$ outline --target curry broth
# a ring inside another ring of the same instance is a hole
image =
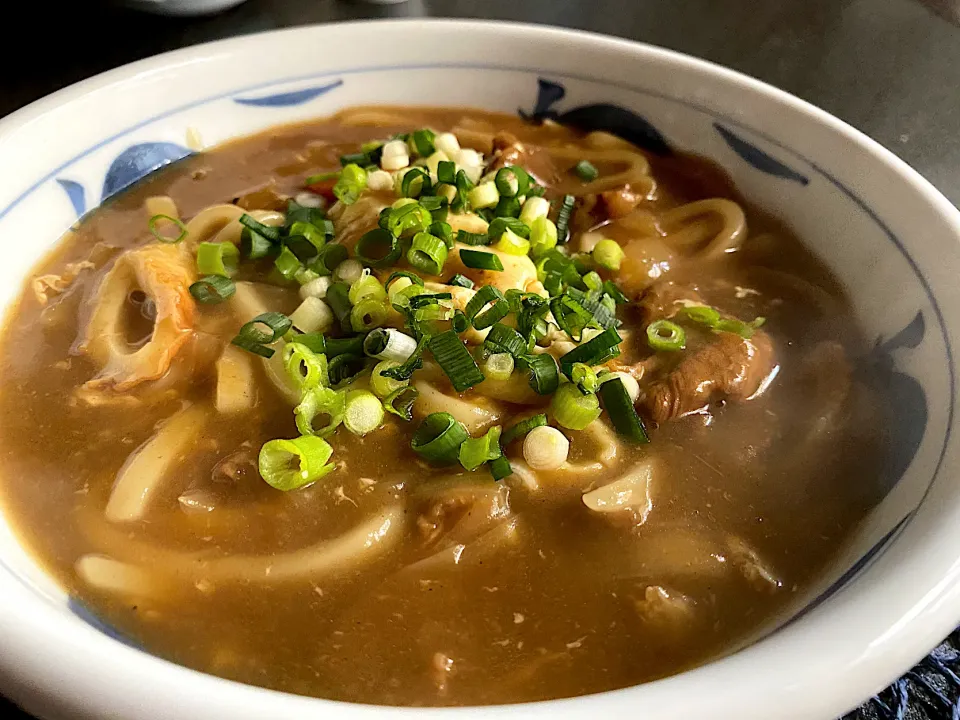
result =
[[[771,218],[747,209],[751,232],[737,253],[671,273],[672,281],[694,283],[705,302],[740,317],[764,316],[780,368],[767,389],[749,402],[714,402],[708,409],[651,428],[650,445],[618,447],[622,463],[588,479],[542,472],[540,491],[495,490],[487,473],[428,468],[409,449],[413,424],[388,415],[383,428],[361,439],[341,430],[332,440],[338,469],[307,489],[284,493],[267,486],[256,473],[256,452],[265,441],[296,434],[290,407],[260,375],[255,408],[245,414],[210,420],[142,520],[117,527],[102,518],[115,478],[132,452],[153,436],[159,424],[187,403],[208,403],[215,380],[208,367],[161,399],[133,406],[80,403],[74,391],[98,372],[77,342],[97,283],[118,253],[146,241],[146,198],[169,195],[184,218],[263,188],[294,195],[309,174],[338,169],[338,156],[355,150],[359,142],[422,126],[454,128],[468,115],[474,128],[492,124],[536,145],[575,141],[578,136],[559,127],[530,127],[515,118],[476,111],[409,110],[398,127],[346,127],[333,120],[281,127],[204,152],[150,176],[88,216],[36,270],[58,274],[101,244],[98,261],[57,302],[42,308],[28,288],[8,316],[0,357],[0,448],[3,470],[0,484],[8,520],[46,568],[75,596],[150,652],[215,675],[285,691],[352,701],[407,705],[457,705],[514,702],[578,695],[622,687],[676,673],[722,653],[783,608],[827,565],[878,497],[883,426],[856,421],[886,411],[880,395],[855,382],[852,404],[839,422],[808,389],[808,358],[819,341],[840,337],[851,359],[865,349],[837,283],[793,236]],[[290,552],[345,533],[379,510],[399,505],[411,529],[397,547],[362,567],[284,583],[208,581],[193,575],[164,580],[162,591],[139,600],[92,589],[75,572],[78,558],[124,544],[127,555],[150,561],[152,548],[220,556]],[[458,563],[428,563],[418,528],[435,488],[476,488],[508,494],[514,540],[473,556],[468,543]],[[655,213],[709,196],[741,200],[721,170],[696,158],[650,159],[657,195],[643,207]],[[579,499],[586,484],[599,485],[645,458],[653,458],[652,510],[641,525],[589,511]],[[197,326],[223,344],[237,329],[225,307],[202,307]],[[651,610],[649,587],[661,587],[685,602],[681,615],[661,617]],[[571,462],[591,462],[595,444],[573,432]],[[624,358],[650,354],[637,332],[626,343]],[[626,327],[640,327],[639,309],[629,306],[620,312]],[[733,547],[750,547],[745,571],[736,571]],[[626,243],[632,232],[612,222],[608,236]],[[809,287],[832,312],[810,312]],[[189,513],[177,499],[183,495],[203,501]],[[832,425],[822,434],[811,429],[823,418]],[[296,306],[293,291],[276,309]]]

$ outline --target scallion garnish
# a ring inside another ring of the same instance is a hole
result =
[[[501,456],[493,460],[489,464],[489,468],[492,476],[495,481],[500,481],[513,474],[512,466],[506,456],[501,455]]]
[[[460,446],[469,436],[464,426],[448,413],[438,412],[427,416],[415,432],[411,441],[411,446],[414,451],[429,462],[440,465],[447,464],[452,464],[458,461],[459,451]]]
[[[642,421],[636,411],[623,382],[613,380],[601,384],[598,393],[605,409],[619,435],[635,443],[648,443],[649,439]]]
[[[202,304],[217,304],[231,297],[236,292],[236,286],[230,278],[217,275],[208,275],[190,285],[189,291],[195,300]]]
[[[250,230],[264,237],[273,243],[279,243],[281,239],[280,230],[276,227],[266,225],[258,221],[248,214],[242,214],[238,220],[241,225]]]
[[[599,175],[599,171],[592,163],[587,160],[581,160],[574,166],[573,171],[579,178],[585,182],[590,182],[596,179]]]
[[[454,245],[454,240],[451,226],[447,223],[438,221],[431,224],[427,231],[430,234],[443,240],[448,250],[452,249]]]
[[[375,228],[362,235],[356,244],[355,253],[358,259],[365,265],[373,267],[386,267],[394,264],[402,256],[402,250],[398,239],[389,232],[380,228]]]
[[[410,139],[417,152],[420,156],[425,158],[431,155],[435,152],[435,133],[429,129],[421,129],[412,133]]]
[[[367,369],[366,358],[360,355],[345,353],[336,356],[328,361],[328,372],[331,385],[336,386],[347,385]]]
[[[504,381],[510,378],[515,367],[515,361],[512,355],[505,353],[493,353],[484,361],[483,368],[483,372],[485,376],[494,380]]]
[[[211,242],[201,242],[197,250],[197,268],[199,273],[203,275],[216,275],[226,277],[232,277],[237,272],[239,261],[239,251],[236,246],[228,242],[215,243]]]
[[[598,398],[595,394],[584,394],[572,383],[564,383],[559,386],[551,401],[550,408],[550,413],[557,423],[563,427],[573,430],[582,430],[599,417],[601,411]]]
[[[366,164],[369,160],[367,153],[363,152],[356,153],[351,153],[340,156],[339,161],[342,167],[345,167],[352,164],[362,166]],[[334,177],[339,173],[333,173]],[[329,172],[327,175],[331,175]],[[308,184],[310,184],[308,179]]]
[[[523,437],[528,433],[535,428],[547,425],[547,415],[542,413],[516,423],[504,431],[502,438],[502,444],[505,446],[515,440]]]
[[[429,275],[440,275],[448,253],[446,244],[439,238],[424,232],[419,232],[414,237],[410,249],[407,254],[407,260],[415,268]]]
[[[485,346],[492,349],[495,352],[507,352],[517,359],[523,357],[527,349],[527,344],[523,337],[514,329],[501,323],[496,323],[491,328],[484,342]]]
[[[334,433],[343,420],[345,407],[345,392],[325,387],[314,387],[303,392],[301,401],[294,410],[295,420],[298,429],[302,435],[315,435],[323,438],[328,437]],[[326,419],[326,424],[316,427],[316,417],[322,417]]]
[[[277,312],[268,312],[260,315],[242,326],[238,334],[231,340],[232,344],[266,358],[272,357],[275,351],[266,346],[275,342],[285,335],[292,328],[292,323],[287,315]],[[263,327],[267,327],[267,332]]]
[[[295,490],[310,484],[332,471],[336,466],[328,461],[333,453],[331,446],[324,440],[315,436],[308,435],[290,440],[280,439],[269,441],[263,445],[259,454],[258,467],[262,478],[275,489],[286,491]]]
[[[574,363],[581,362],[591,366],[597,365],[620,354],[619,345],[622,339],[615,328],[609,328],[587,342],[580,345],[562,356],[559,362],[561,371],[569,377]]]
[[[485,463],[494,460],[502,455],[500,447],[500,437],[502,429],[500,426],[493,426],[482,436],[477,438],[467,437],[460,446],[458,456],[460,463],[466,470],[471,471],[475,470]]]
[[[494,209],[494,217],[498,219],[517,219],[522,209],[518,198],[500,198],[497,203]]]
[[[460,258],[463,265],[469,268],[491,271],[503,271],[503,266],[502,262],[496,254],[488,252],[475,250],[461,249],[459,253]]]
[[[624,251],[618,243],[612,239],[604,238],[597,243],[592,252],[592,257],[596,264],[603,268],[612,271],[618,271],[625,256]]]
[[[302,392],[318,387],[324,387],[328,385],[329,379],[327,358],[324,354],[316,352],[299,340],[286,343],[282,356],[284,367],[291,379]]]
[[[390,286],[393,282],[401,278],[406,278],[409,280],[415,285],[422,287],[424,286],[424,282],[420,276],[409,271],[399,270],[391,273],[384,285],[385,289],[389,292]]]
[[[613,299],[616,304],[625,304],[629,302],[628,298],[620,290],[612,281],[608,280],[604,281],[603,288],[604,292]]]
[[[576,363],[572,366],[570,379],[583,394],[595,393],[599,386],[597,375],[591,367],[583,363]]]
[[[366,187],[367,183],[367,174],[359,165],[350,163],[346,165],[341,172],[338,180],[333,189],[334,194],[344,205],[349,205],[355,202]]]
[[[451,285],[468,289],[474,289],[475,284],[472,280],[460,274],[455,274],[447,283]]]
[[[488,245],[492,239],[488,234],[482,233],[473,233],[462,230],[458,230],[456,238],[456,242],[472,246],[477,246]]]
[[[498,240],[504,232],[508,230],[525,239],[529,238],[531,230],[525,223],[518,219],[513,217],[498,217],[491,222],[488,229],[488,234],[492,240]]]
[[[556,223],[558,242],[562,244],[567,242],[569,236],[568,229],[569,222],[571,217],[575,202],[575,197],[569,194],[564,196],[558,214]]]
[[[416,388],[407,386],[397,389],[385,397],[383,401],[383,407],[389,412],[407,421],[411,421],[413,414],[413,405],[416,399],[419,395],[419,391]]]
[[[576,299],[571,294],[567,293],[552,298],[550,302],[550,309],[559,328],[577,342],[581,341],[583,330],[592,324],[594,319],[592,314]]]
[[[677,351],[685,348],[686,336],[682,327],[669,320],[662,319],[650,323],[646,329],[647,341],[651,348],[657,351]]]
[[[170,244],[176,244],[185,239],[188,233],[186,225],[180,220],[164,214],[158,214],[151,217],[148,221],[148,229],[158,241]],[[180,232],[175,236],[166,235],[162,232],[159,226],[160,222],[172,224],[177,227]]]
[[[372,392],[365,390],[353,390],[346,393],[345,406],[343,421],[344,427],[353,434],[362,437],[376,429],[382,424],[384,417],[384,409],[380,400]]]
[[[495,185],[501,197],[509,198],[513,198],[521,195],[525,195],[530,183],[530,177],[520,166],[507,166],[499,169],[495,177]]]
[[[277,271],[286,279],[292,279],[299,270],[303,267],[302,264],[295,254],[287,247],[283,247],[280,253],[274,262]]]
[[[451,185],[454,185],[456,181],[456,164],[452,161],[439,161],[437,168],[437,174],[438,182]]]
[[[480,288],[467,304],[464,310],[467,320],[471,322],[477,330],[482,330],[500,321],[510,312],[510,308],[502,292],[494,286],[487,285]]]
[[[350,314],[350,324],[353,332],[366,332],[382,326],[387,319],[388,309],[383,300],[370,297],[361,300],[352,307]]]
[[[348,333],[353,331],[350,321],[350,315],[352,307],[349,298],[349,287],[346,283],[334,282],[329,287],[326,294],[325,301],[333,311],[339,322],[343,331]]]
[[[322,276],[328,276],[332,274],[341,263],[347,259],[348,253],[346,247],[338,243],[328,243],[321,249],[316,257],[309,261],[309,268]]]
[[[402,381],[409,380],[413,373],[422,366],[422,355],[429,341],[431,336],[424,334],[419,339],[416,347],[412,355],[403,363],[399,367],[389,368],[381,371],[381,374],[387,377]]]
[[[414,167],[405,172],[401,181],[400,192],[402,197],[412,198],[429,192],[431,188],[431,184],[429,174],[420,168]]]
[[[270,239],[248,228],[244,228],[241,233],[240,248],[242,254],[246,259],[255,260],[266,257],[272,253],[277,246]]]
[[[556,391],[559,385],[559,374],[556,361],[551,355],[545,353],[534,355],[530,355],[525,358],[530,372],[529,379],[529,384],[534,391],[541,395],[549,395]]]
[[[368,333],[363,343],[363,351],[369,356],[384,360],[390,360],[402,363],[408,360],[413,354],[416,349],[417,343],[415,339],[393,328],[384,329],[380,327]]]
[[[477,366],[472,356],[454,330],[449,330],[432,337],[427,344],[431,352],[457,392],[462,392],[483,381],[484,376]]]

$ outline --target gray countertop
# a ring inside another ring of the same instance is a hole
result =
[[[770,83],[822,107],[876,139],[922,173],[955,204],[960,203],[960,29],[914,0],[413,0],[391,6],[333,0],[250,0],[231,11],[205,18],[157,18],[95,2],[44,3],[22,4],[19,13],[36,13],[34,18],[17,18],[16,34],[31,38],[35,47],[28,59],[13,55],[13,42],[1,49],[0,116],[69,84],[114,67],[161,52],[214,39],[302,24],[385,17],[469,17],[542,23],[594,31],[659,45],[725,65]],[[936,718],[940,711],[900,707],[905,679],[886,692],[896,717]],[[875,707],[861,712],[860,717],[887,717]],[[933,4],[950,5],[952,0],[929,0]]]

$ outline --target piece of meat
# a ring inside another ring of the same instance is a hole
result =
[[[651,384],[646,390],[644,405],[654,422],[661,423],[698,411],[713,401],[722,398],[738,401],[747,400],[756,393],[773,370],[776,364],[774,351],[769,336],[758,330],[749,340],[730,332],[718,333],[712,342],[687,354],[666,377]]]
[[[682,308],[691,305],[706,305],[695,287],[678,284],[672,281],[661,281],[648,288],[642,296],[638,304],[643,324],[646,325],[656,320],[672,318]]]
[[[634,190],[629,183],[625,183],[622,187],[600,193],[601,203],[606,212],[607,218],[611,220],[622,218],[630,214],[645,198],[644,193]]]
[[[487,169],[488,172],[494,172],[506,166],[516,165],[522,167],[541,184],[552,185],[559,181],[560,174],[548,152],[542,148],[525,144],[509,132],[501,131],[494,136],[493,143],[493,159]]]

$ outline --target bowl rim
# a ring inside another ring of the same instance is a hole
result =
[[[238,717],[251,718],[271,707],[276,717],[293,717],[328,712],[338,717],[409,716],[495,715],[499,718],[526,718],[543,711],[576,718],[601,708],[625,713],[656,692],[661,700],[687,693],[720,665],[742,665],[751,648],[689,671],[641,685],[585,696],[523,704],[454,708],[402,708],[349,703],[299,696],[218,678],[126,646],[80,624],[45,603],[39,605],[26,587],[13,586],[5,593],[0,575],[0,672],[16,691],[36,684],[42,667],[47,675],[43,692],[50,696],[73,695],[73,700],[104,714],[114,712],[123,693],[84,698],[85,692],[104,680],[98,668],[113,678],[152,683],[153,687],[138,686],[144,698],[171,696],[184,686],[194,687],[189,704],[173,706],[153,717],[178,717],[177,711],[234,711]],[[96,89],[105,88],[143,72],[163,69],[174,63],[219,51],[238,51],[259,43],[278,44],[284,37],[362,28],[373,32],[405,25],[551,37],[657,60],[736,85],[775,104],[787,106],[821,125],[904,180],[951,229],[955,240],[960,240],[960,211],[929,182],[900,158],[860,131],[818,107],[755,78],[708,61],[657,46],[596,33],[537,24],[475,20],[408,18],[308,25],[256,33],[181,48],[116,68],[63,88],[0,119],[0,141],[9,132]],[[834,674],[847,673],[843,687],[826,689],[816,684],[817,677],[798,678],[777,667],[765,667],[764,697],[751,690],[757,705],[742,713],[734,702],[746,700],[744,693],[724,692],[706,705],[720,713],[717,717],[809,717],[784,710],[784,698],[823,693],[810,707],[819,711],[842,712],[887,684],[953,629],[960,614],[960,552],[957,563],[945,578],[917,595],[910,622],[898,622],[864,648],[855,673],[853,665],[825,668]],[[0,218],[48,178],[44,177],[0,210]],[[943,326],[951,370],[957,361],[950,355],[947,325]],[[151,717],[151,709],[141,708],[133,717]],[[79,656],[87,661],[82,668],[76,665]],[[820,666],[829,665],[829,658],[820,657]],[[956,422],[951,414],[948,433]]]

